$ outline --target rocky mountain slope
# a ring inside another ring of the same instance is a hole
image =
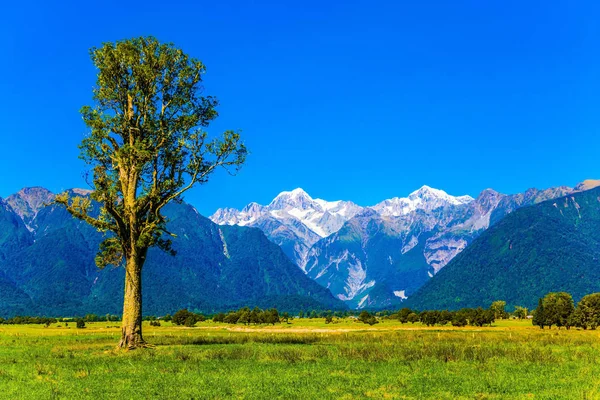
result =
[[[407,298],[439,271],[487,228],[518,208],[571,193],[575,190],[564,186],[544,190],[532,189],[513,195],[505,195],[488,188],[475,199],[469,196],[452,196],[441,190],[424,186],[406,197],[389,199],[370,207],[361,208],[349,202],[329,202],[312,200],[305,192],[299,189],[281,194],[268,206],[264,207],[253,203],[241,211],[229,209],[217,211],[210,219],[220,224],[235,224],[255,226],[263,230],[270,239],[284,248],[285,252],[313,279],[354,308],[370,307],[375,308],[395,306]],[[320,230],[311,229],[311,222],[300,217],[314,214],[301,210],[313,209],[312,203],[337,204],[351,204],[346,208],[351,211],[337,216],[336,223]],[[320,235],[310,236],[318,231]]]
[[[279,247],[267,239],[259,229],[235,226],[219,226],[202,216],[189,204],[171,204],[164,210],[169,219],[168,229],[177,236],[172,245],[178,254],[173,257],[153,248],[150,252],[144,271],[143,283],[144,311],[148,314],[166,314],[184,307],[205,312],[220,311],[244,305],[270,307],[275,306],[287,310],[334,309],[345,308],[344,303],[333,297],[331,293],[311,280],[288,259]],[[0,317],[21,314],[54,315],[83,315],[87,313],[120,314],[122,306],[124,273],[123,268],[97,269],[93,261],[102,235],[86,224],[73,218],[63,209],[57,206],[35,206],[47,202],[48,191],[25,189],[11,198],[16,210],[6,201],[0,201]]]
[[[251,203],[240,211],[232,208],[219,209],[209,218],[214,222],[220,225],[235,225],[256,227],[262,230],[270,240],[279,245],[293,262],[300,266],[304,265],[306,256],[311,246],[322,238],[326,237],[340,229],[343,224],[363,209],[350,201],[336,201],[330,202],[319,199],[313,199],[303,190],[299,188],[288,192],[282,192],[267,206]]]
[[[458,309],[464,307],[488,306],[494,300],[505,300],[510,308],[517,305],[535,308],[538,298],[551,291],[565,291],[571,293],[577,302],[584,295],[600,291],[600,187],[589,190],[574,193],[515,211],[486,231],[407,301],[407,305],[420,309]],[[587,189],[591,185],[582,185],[578,189]]]

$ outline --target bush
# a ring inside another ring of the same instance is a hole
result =
[[[204,321],[206,318],[202,315],[191,312],[186,309],[183,309],[178,311],[174,314],[172,318],[172,322],[176,325],[195,326],[196,323]]]
[[[85,321],[82,319],[78,319],[76,323],[76,327],[79,329],[82,329],[86,327]]]
[[[367,311],[362,311],[357,320],[366,324],[373,325],[379,323],[379,322],[375,316],[371,314]]]

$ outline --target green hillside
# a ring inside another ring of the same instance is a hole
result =
[[[170,204],[165,208],[169,231],[176,235],[172,245],[178,254],[172,256],[157,249],[151,249],[144,269],[143,282],[144,313],[148,315],[163,315],[184,308],[206,313],[225,311],[243,306],[277,307],[282,310],[292,311],[318,309],[345,309],[345,304],[332,296],[330,292],[313,281],[288,259],[279,247],[273,243],[258,229],[233,226],[220,227],[201,215],[189,204]],[[20,314],[59,316],[94,314],[120,314],[122,310],[124,286],[124,269],[110,267],[100,270],[93,263],[102,235],[86,224],[73,218],[60,206],[43,207],[32,221],[35,230],[30,233],[11,207],[0,208],[0,318]]]
[[[600,187],[517,210],[507,216],[480,236],[406,302],[408,306],[420,309],[458,309],[464,307],[489,306],[493,300],[505,300],[509,307],[519,305],[535,308],[538,298],[551,291],[565,291],[571,293],[576,300],[587,294],[600,291]]]

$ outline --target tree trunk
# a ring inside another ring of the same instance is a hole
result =
[[[142,335],[142,290],[141,271],[144,258],[132,256],[127,258],[126,267],[123,316],[122,321],[122,336],[118,347],[129,349],[133,349],[147,346]]]

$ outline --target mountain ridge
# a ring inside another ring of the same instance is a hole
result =
[[[167,314],[186,307],[204,312],[228,311],[231,307],[257,305],[296,310],[300,307],[323,309],[343,309],[346,305],[333,297],[330,292],[308,278],[283,253],[279,247],[267,239],[259,229],[247,227],[219,226],[202,216],[190,204],[182,203],[165,206],[169,231],[178,236],[172,241],[178,256],[173,257],[157,249],[150,249],[144,269],[143,282],[144,310],[146,314]],[[0,288],[6,293],[12,293],[10,297],[0,295],[0,314],[10,316],[20,313],[61,316],[110,313],[119,315],[122,310],[124,269],[108,267],[100,271],[93,262],[103,235],[84,222],[73,218],[59,205],[44,206],[35,212],[30,225],[35,229],[29,230],[17,212],[4,200],[0,201],[0,244],[0,282]],[[20,203],[24,211],[32,211],[31,202]]]
[[[565,186],[540,190],[533,188],[521,193],[506,195],[491,189],[485,189],[475,198],[468,196],[452,196],[441,190],[425,185],[406,196],[389,199],[368,207],[361,207],[334,232],[327,236],[316,238],[292,234],[302,228],[311,231],[300,218],[285,220],[279,219],[277,223],[270,219],[277,216],[258,217],[251,224],[265,231],[267,237],[288,250],[284,251],[307,275],[332,291],[334,295],[356,308],[398,305],[443,268],[472,241],[480,234],[508,214],[519,208],[570,193],[576,190]],[[295,194],[301,196],[303,200],[311,198],[303,189],[297,189],[280,194],[269,205],[275,204],[280,208],[298,206],[301,210],[307,203],[287,203],[280,200]],[[235,224],[235,218],[227,221],[222,218],[221,209],[210,217],[215,222],[222,224]],[[370,292],[378,293],[377,298],[368,298]],[[228,209],[234,217],[239,210]]]
[[[571,293],[576,301],[586,294],[600,291],[600,211],[600,186],[588,190],[576,192],[519,209],[507,216],[476,239],[443,270],[421,288],[406,302],[407,306],[419,309],[456,309],[467,307],[488,306],[493,300],[505,300],[508,307],[523,306],[535,308],[538,298],[549,292],[564,291]]]

